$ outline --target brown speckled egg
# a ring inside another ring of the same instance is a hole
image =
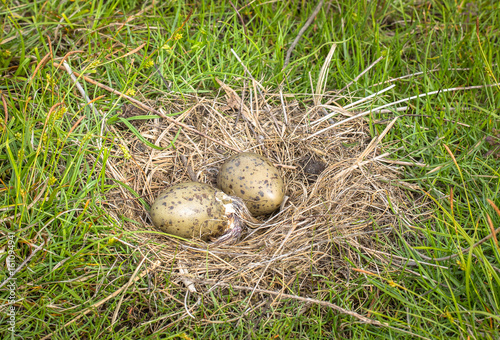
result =
[[[270,213],[276,210],[281,204],[284,198],[285,192],[284,182],[278,169],[267,159],[255,153],[245,152],[233,156],[224,162],[220,170],[218,177],[218,185],[223,191],[229,195],[239,197],[243,199],[251,213],[256,216]]]
[[[206,184],[195,182],[187,182],[172,186],[161,192],[151,207],[150,214],[154,225],[159,229],[169,234],[176,235],[185,238],[190,238],[197,237],[205,240],[209,238],[221,236],[226,232],[231,225],[230,216],[234,211],[227,211],[226,203],[230,202],[230,197]]]

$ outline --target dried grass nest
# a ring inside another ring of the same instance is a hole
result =
[[[262,227],[247,230],[238,244],[230,246],[213,246],[198,240],[189,243],[154,232],[147,210],[137,197],[121,187],[108,193],[111,215],[121,221],[123,216],[138,223],[124,222],[124,226],[135,238],[134,246],[147,256],[149,270],[168,273],[171,279],[169,290],[172,297],[177,289],[199,296],[211,291],[232,286],[233,300],[265,295],[275,302],[290,297],[307,302],[318,303],[375,324],[380,324],[355,312],[345,310],[326,301],[331,289],[340,290],[354,276],[360,275],[353,268],[377,271],[375,263],[404,263],[391,255],[391,235],[396,229],[401,233],[412,220],[412,209],[422,197],[401,180],[400,167],[386,159],[380,150],[381,135],[374,138],[370,136],[368,125],[363,118],[352,119],[319,134],[314,133],[331,126],[332,120],[325,118],[325,112],[338,112],[333,119],[335,123],[355,114],[355,107],[348,111],[334,103],[335,96],[327,93],[321,96],[303,94],[295,95],[259,93],[255,87],[237,92],[221,82],[221,89],[215,99],[169,95],[147,104],[165,113],[184,112],[172,118],[214,138],[217,143],[163,119],[140,120],[133,123],[142,136],[150,142],[166,149],[158,150],[145,146],[129,129],[119,125],[111,127],[123,139],[119,142],[128,148],[131,158],[117,157],[108,162],[106,170],[109,176],[127,184],[150,205],[161,190],[171,185],[195,179],[216,186],[216,177],[221,164],[238,150],[256,152],[265,156],[279,168],[285,181],[288,200],[281,211],[265,218]],[[146,114],[132,103],[123,106],[123,116]],[[191,303],[184,316],[193,314],[197,305]],[[116,155],[121,155],[123,148],[115,147]],[[310,124],[319,119],[325,119],[318,124]]]

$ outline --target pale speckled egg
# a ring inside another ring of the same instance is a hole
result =
[[[245,152],[233,156],[224,162],[219,172],[217,181],[219,188],[229,195],[240,197],[246,204],[250,212],[255,216],[272,213],[281,205],[285,195],[285,189],[284,182],[278,169],[267,159],[255,153]]]
[[[205,240],[223,235],[228,229],[229,224],[226,208],[220,197],[221,192],[213,188],[207,184],[195,182],[187,182],[172,186],[161,192],[151,207],[150,214],[154,226],[167,233],[185,238],[200,238]]]

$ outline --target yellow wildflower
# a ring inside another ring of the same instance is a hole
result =
[[[136,90],[132,88],[130,88],[124,93],[128,96],[134,96],[136,94]]]

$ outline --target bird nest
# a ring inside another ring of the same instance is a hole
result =
[[[210,292],[224,301],[245,301],[235,316],[249,313],[248,306],[259,307],[261,301],[292,299],[319,304],[356,317],[366,322],[380,324],[352,310],[346,310],[328,301],[332,289],[340,291],[361,271],[379,270],[378,266],[399,261],[391,253],[395,231],[401,234],[412,220],[411,209],[422,196],[401,180],[400,167],[381,152],[381,141],[391,124],[378,136],[372,137],[366,119],[353,117],[359,110],[354,106],[347,110],[334,103],[338,95],[325,93],[321,96],[304,94],[269,94],[255,82],[253,87],[236,91],[219,80],[221,87],[215,98],[168,96],[141,105],[127,104],[123,106],[122,118],[146,114],[139,106],[152,108],[169,118],[152,118],[148,120],[130,120],[136,131],[125,124],[119,123],[111,127],[121,139],[114,150],[116,157],[106,165],[107,175],[131,187],[118,186],[108,194],[111,215],[121,222],[132,239],[116,238],[142,253],[150,271],[168,273],[169,282],[154,281],[174,296],[175,292],[190,295],[184,302],[175,298],[176,303],[185,304],[185,313],[172,319],[195,315],[201,297]],[[212,245],[201,240],[184,241],[157,231],[149,218],[148,209],[161,190],[178,183],[195,180],[215,186],[220,165],[230,156],[242,151],[253,151],[266,157],[280,170],[286,185],[286,200],[279,211],[269,216],[260,217],[262,226],[247,229],[238,243],[228,246]],[[325,112],[336,112],[334,117],[325,117]],[[144,140],[155,145],[157,149],[146,146]],[[218,315],[210,315],[207,319],[216,320]],[[368,99],[362,105],[371,105]]]

